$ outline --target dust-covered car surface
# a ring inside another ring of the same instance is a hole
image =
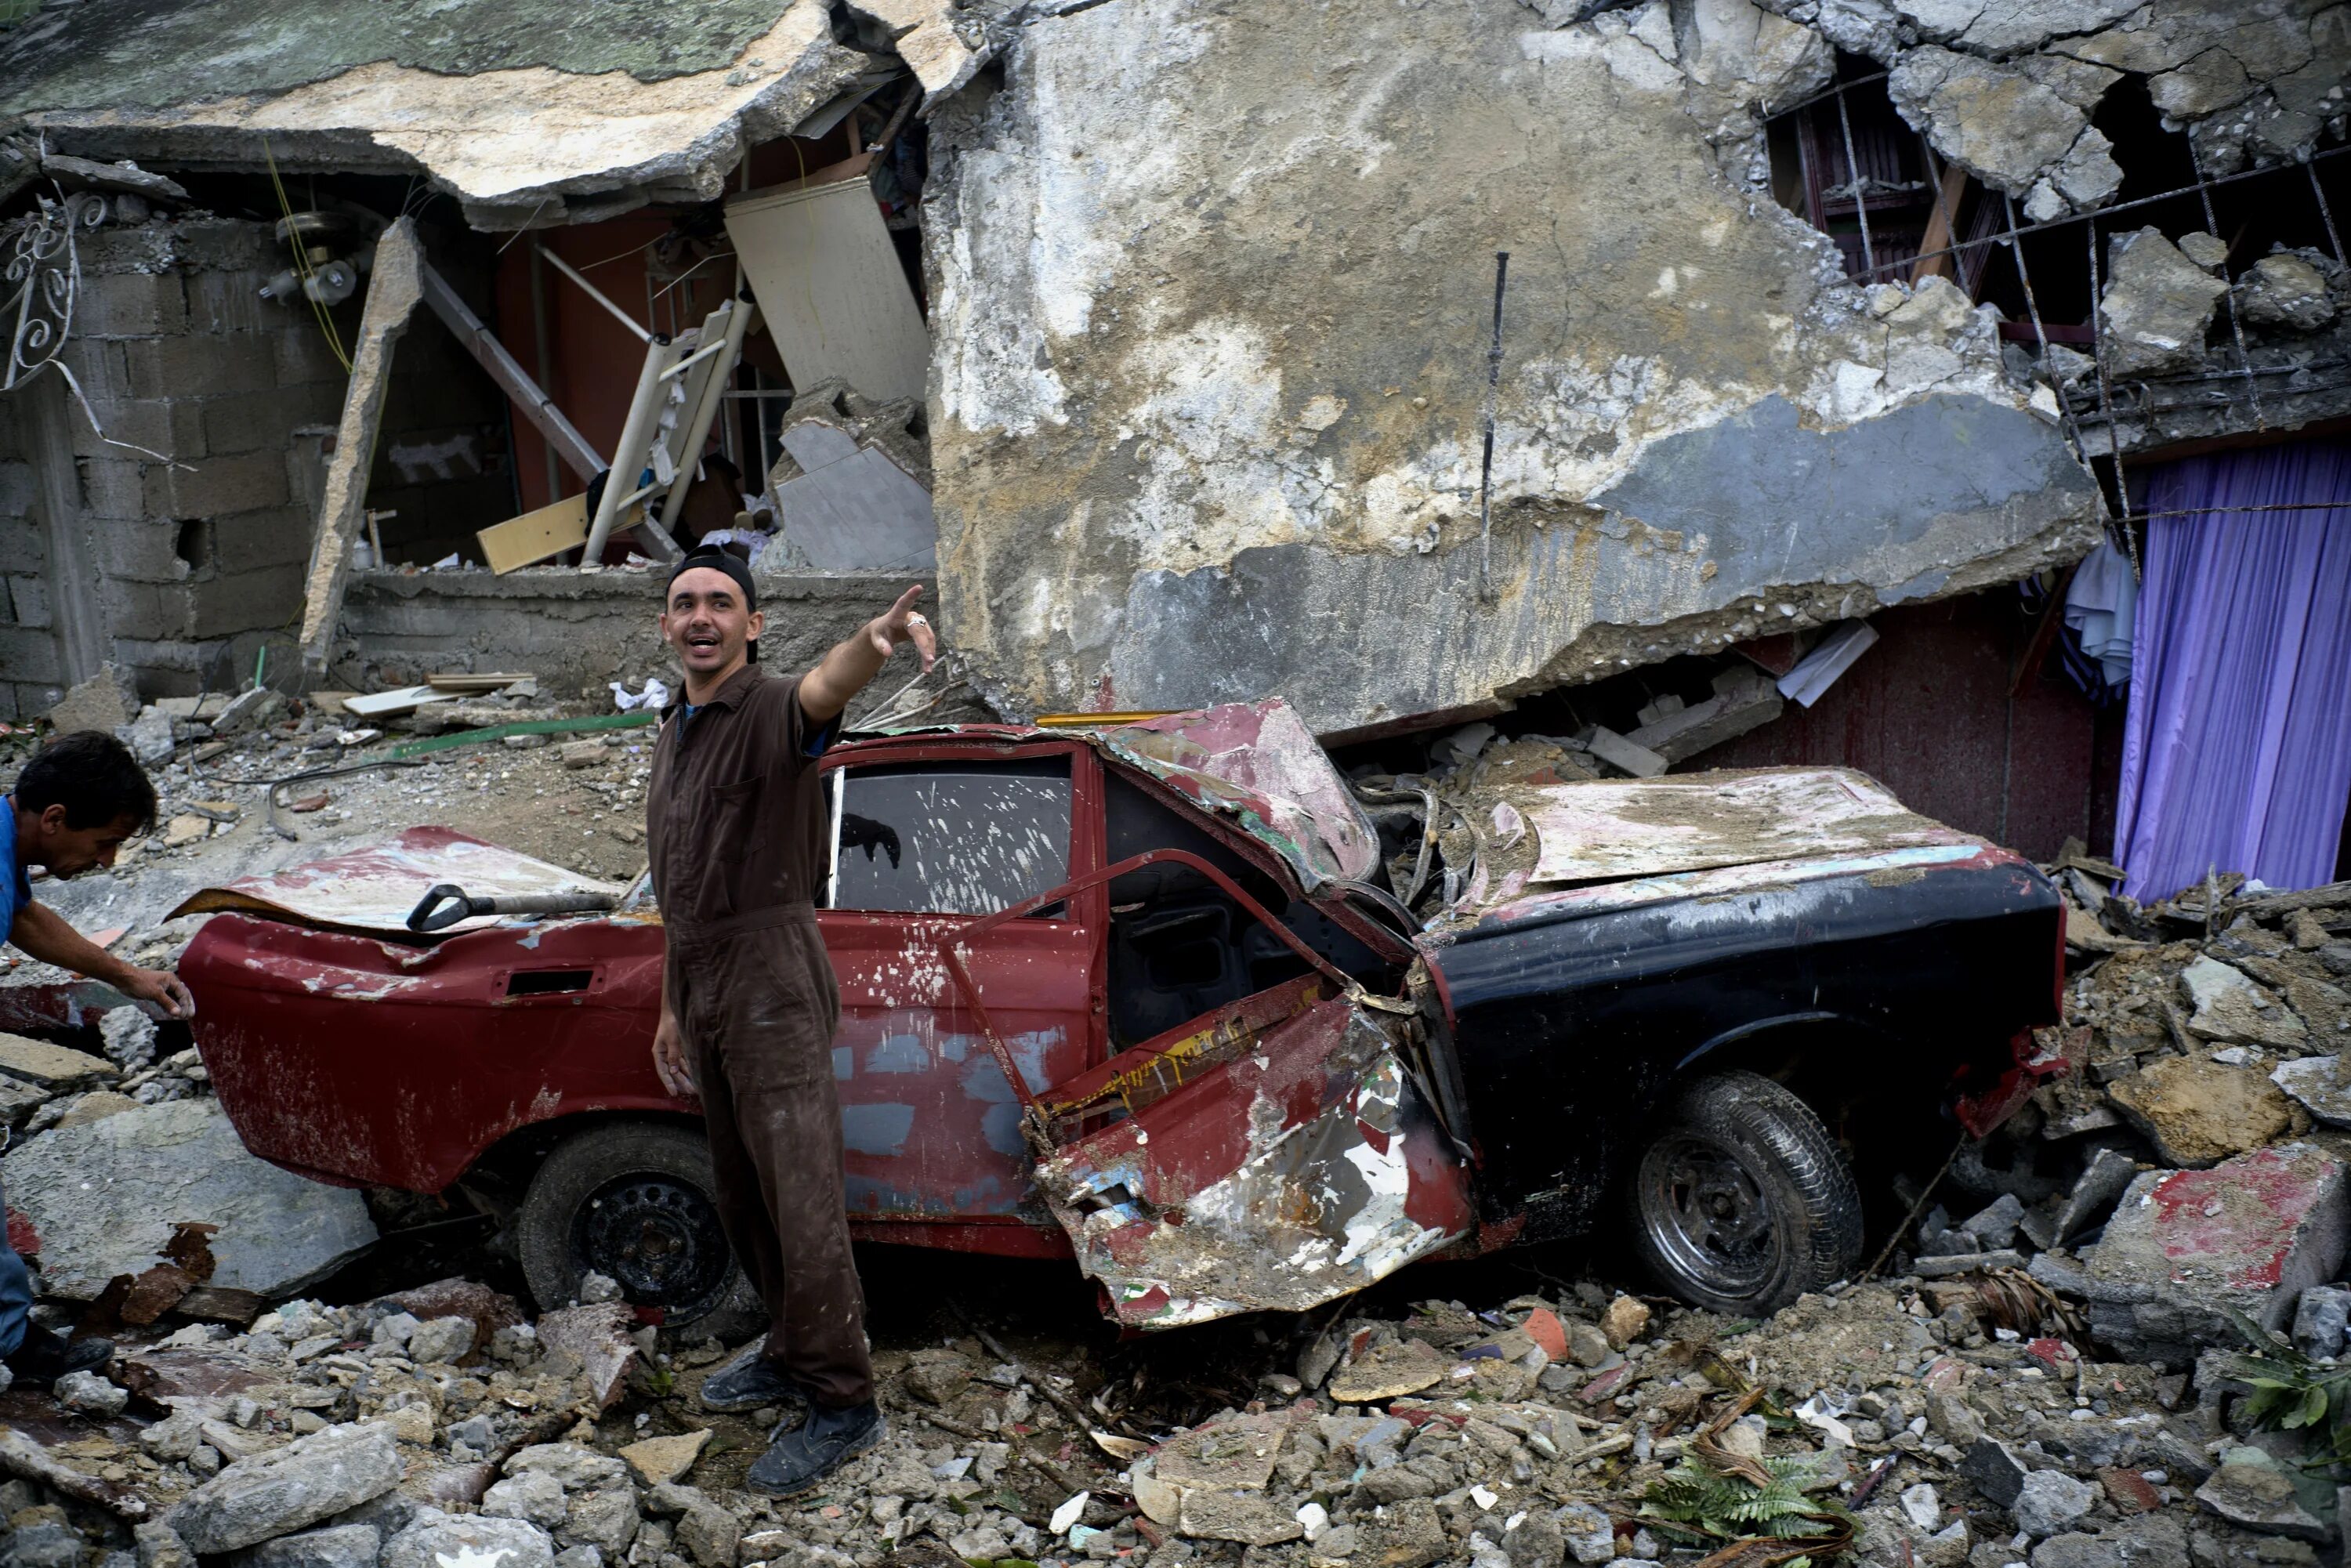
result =
[[[1477,852],[1412,908],[1391,883],[1391,855],[1420,894],[1434,824],[1391,803],[1370,810],[1290,710],[1276,700],[1081,731],[973,726],[848,741],[824,759],[835,854],[818,918],[842,994],[835,1062],[854,1229],[865,1239],[1012,1256],[1074,1256],[1120,1323],[1153,1328],[1331,1301],[1416,1261],[1624,1225],[1664,1287],[1698,1304],[1761,1313],[1847,1273],[1862,1245],[1855,1162],[1872,1139],[1955,1120],[1982,1134],[2047,1072],[2032,1031],[2057,1019],[2060,902],[2019,857],[1913,814],[1862,774],[1792,768],[1603,782],[1522,777],[1471,831]],[[216,910],[180,965],[201,1000],[196,1040],[237,1131],[256,1155],[321,1180],[445,1195],[500,1217],[541,1303],[568,1301],[591,1268],[674,1325],[741,1312],[748,1302],[712,1210],[695,1103],[666,1094],[651,1068],[664,936],[651,902],[443,829],[417,828],[372,849],[200,893],[183,910]],[[479,915],[424,936],[406,925],[422,894],[447,883],[474,895],[601,894],[617,908],[565,917]]]

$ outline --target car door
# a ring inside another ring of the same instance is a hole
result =
[[[1098,766],[1089,751],[1067,741],[1010,746],[995,740],[850,747],[827,771],[834,857],[818,919],[840,983],[842,1009],[832,1061],[842,1112],[849,1211],[862,1235],[995,1252],[1059,1254],[1068,1248],[1033,1193],[1020,1126],[1020,1100],[949,978],[941,948],[979,921],[1099,862]],[[1031,1092],[1101,1060],[1102,897],[1098,891],[990,928],[967,958],[987,988],[991,1017]]]

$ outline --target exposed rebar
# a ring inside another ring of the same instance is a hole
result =
[[[1865,256],[1865,274],[1874,274],[1877,270],[1867,212],[1865,183],[1857,162],[1845,99],[1839,93],[1836,101],[1850,186],[1854,193]]]
[[[2259,390],[2252,379],[2252,364],[2244,339],[2237,297],[2228,271],[2228,255],[2224,252],[2220,267],[2234,345],[2240,363],[2248,376],[2248,389],[2258,432],[2268,428]],[[2208,232],[2219,240],[2217,219],[2209,184],[2205,183],[2199,156],[2193,137],[2183,131],[2189,148],[2192,168],[2198,175],[2198,187]]]
[[[1490,484],[1502,344],[1503,314],[1509,251],[1498,251],[1491,341],[1488,355],[1488,376],[1482,409],[1482,451],[1480,493],[1480,557],[1479,592],[1481,600],[1490,601],[1494,596],[1490,570]]]

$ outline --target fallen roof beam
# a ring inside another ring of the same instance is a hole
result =
[[[590,480],[606,466],[602,457],[434,267],[427,264],[422,267],[423,298],[499,386],[557,455],[582,481]]]
[[[379,240],[332,459],[327,475],[307,582],[300,646],[304,670],[314,677],[325,670],[346,587],[352,543],[362,522],[368,481],[388,386],[392,351],[421,298],[423,263],[413,221],[403,215],[388,227]]]

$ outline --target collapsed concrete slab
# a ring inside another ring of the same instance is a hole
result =
[[[830,8],[820,0],[730,0],[686,8],[503,7],[496,22],[425,5],[398,4],[360,11],[308,1],[225,16],[210,6],[99,0],[40,12],[0,47],[0,112],[21,115],[52,150],[186,170],[258,165],[265,136],[280,169],[423,173],[460,198],[471,225],[494,230],[588,220],[656,202],[716,199],[746,147],[788,132],[893,60],[837,41]],[[924,57],[925,88],[965,80],[986,55],[965,45],[944,2],[902,0],[882,7]]]
[[[2296,1143],[2264,1148],[2201,1171],[2153,1171],[2133,1180],[2099,1240],[2073,1265],[2048,1252],[2032,1261],[2032,1276],[2059,1291],[2085,1300],[2093,1336],[2126,1358],[2185,1367],[2206,1347],[2242,1344],[2224,1309],[2238,1310],[2268,1329],[2286,1327],[2302,1290],[2334,1279],[2345,1255],[2346,1217],[2344,1165],[2311,1145]]]
[[[1833,246],[1751,184],[1752,147],[1713,141],[1729,103],[1783,102],[1815,85],[1825,61],[1768,38],[1753,6],[1715,0],[1687,58],[1663,2],[1547,29],[1513,0],[1405,11],[1368,0],[1212,16],[1163,0],[1040,20],[1009,50],[1005,89],[940,109],[925,216],[936,342],[933,440],[943,597],[986,691],[1007,709],[1192,706],[1283,691],[1323,734],[1506,706],[1513,695],[1749,637],[1994,584],[2082,553],[2095,537],[2095,487],[2065,447],[2053,404],[2001,375],[1994,323],[1941,280],[1867,294],[1844,282]],[[1489,535],[1479,527],[1480,417],[1499,250],[1511,252]],[[1321,61],[1333,89],[1301,100],[1292,62]],[[1200,168],[1231,172],[1204,201]]]
[[[371,1246],[378,1236],[360,1193],[310,1182],[247,1155],[217,1100],[189,1099],[127,1111],[72,1127],[60,1126],[14,1148],[0,1163],[0,1186],[34,1228],[45,1293],[71,1300],[94,1300],[115,1275],[138,1273],[156,1262],[177,1224],[200,1221],[219,1226],[210,1243],[219,1268],[207,1283],[278,1299],[328,1275]]]

